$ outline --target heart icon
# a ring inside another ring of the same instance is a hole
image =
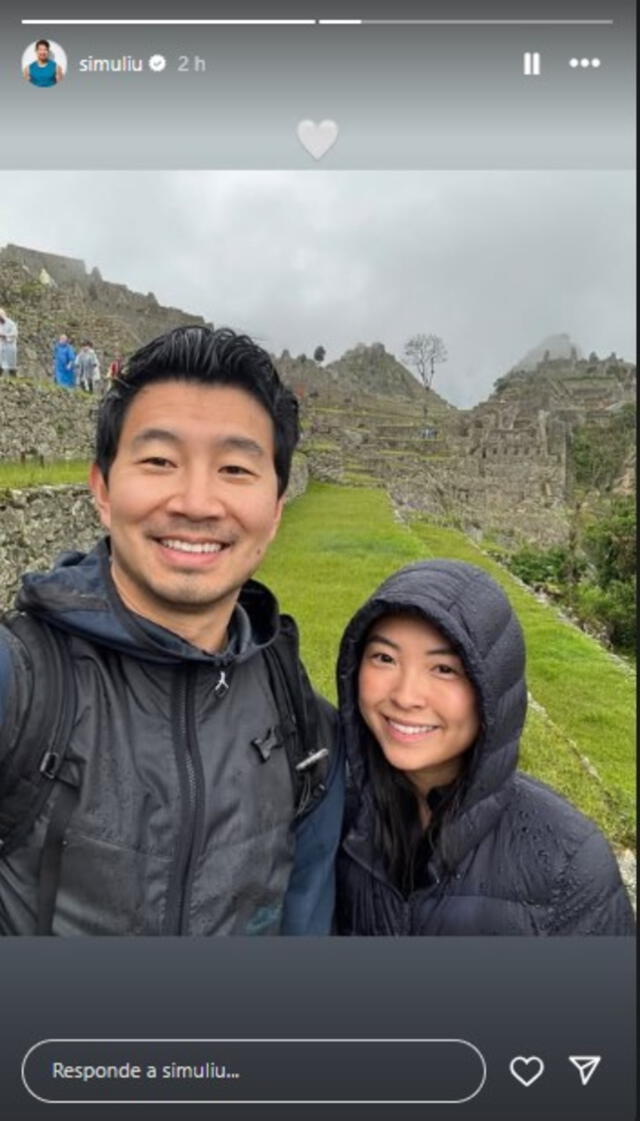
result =
[[[299,122],[296,130],[298,138],[303,147],[317,160],[321,159],[337,140],[339,130],[336,122],[332,120],[324,120],[317,124],[313,120],[306,119]]]
[[[523,1086],[528,1087],[532,1085],[544,1072],[544,1062],[537,1056],[516,1056],[511,1061],[509,1067],[511,1073]]]

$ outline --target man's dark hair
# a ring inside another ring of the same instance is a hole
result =
[[[35,46],[36,51],[37,49],[40,45],[44,45],[49,51],[50,47],[50,42],[47,40],[43,38],[38,40],[35,45]]]
[[[126,413],[138,392],[153,383],[171,380],[197,382],[209,386],[233,386],[251,395],[265,410],[272,419],[274,431],[274,464],[278,482],[278,496],[282,495],[288,485],[292,455],[299,438],[298,401],[292,391],[282,383],[269,354],[245,335],[240,335],[229,329],[189,325],[172,330],[148,343],[131,355],[103,399],[98,413],[95,459],[106,483],[111,465],[115,458]]]

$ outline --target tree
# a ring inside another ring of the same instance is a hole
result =
[[[431,388],[435,372],[435,365],[445,362],[448,356],[443,340],[435,334],[426,334],[420,333],[409,339],[404,348],[404,355],[408,363],[415,368],[424,387],[427,391]]]
[[[326,355],[326,349],[321,345],[316,347],[313,355],[314,361],[321,364],[324,360]]]
[[[405,345],[404,356],[407,362],[414,367],[425,390],[424,411],[424,419],[426,423],[428,411],[428,395],[434,379],[435,365],[445,362],[447,358],[447,352],[443,341],[438,335],[420,333],[409,339]]]

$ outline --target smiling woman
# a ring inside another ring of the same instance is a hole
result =
[[[516,770],[520,737],[526,713],[525,652],[521,628],[503,591],[483,570],[461,562],[440,560],[416,563],[391,576],[353,618],[342,640],[338,669],[340,710],[351,780],[345,836],[339,859],[338,931],[343,934],[487,935],[632,934],[633,914],[611,850],[597,827],[549,787]]]
[[[432,789],[449,785],[459,774],[464,753],[473,745],[479,730],[478,707],[475,692],[460,657],[440,632],[422,618],[400,615],[388,615],[377,621],[367,636],[359,673],[359,704],[361,716],[379,745],[388,764],[406,774],[419,795],[418,808],[423,824],[428,825],[431,816],[426,798]]]

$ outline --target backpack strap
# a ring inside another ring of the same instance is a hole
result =
[[[76,684],[67,641],[57,629],[24,613],[14,613],[3,618],[4,627],[21,643],[30,663],[34,693],[44,682],[49,703],[30,704],[19,729],[12,752],[0,766],[0,858],[7,855],[25,840],[50,797],[56,792],[56,800],[46,832],[39,866],[37,934],[50,934],[59,882],[66,828],[79,796],[79,789],[68,768],[63,768],[76,710]]]
[[[271,689],[280,718],[280,732],[283,737],[293,783],[296,818],[304,814],[324,795],[331,756],[332,744],[322,741],[327,737],[320,731],[327,721],[321,721],[319,709],[320,700],[314,692],[299,657],[297,629],[292,617],[281,615],[281,627],[277,638],[263,650]]]

